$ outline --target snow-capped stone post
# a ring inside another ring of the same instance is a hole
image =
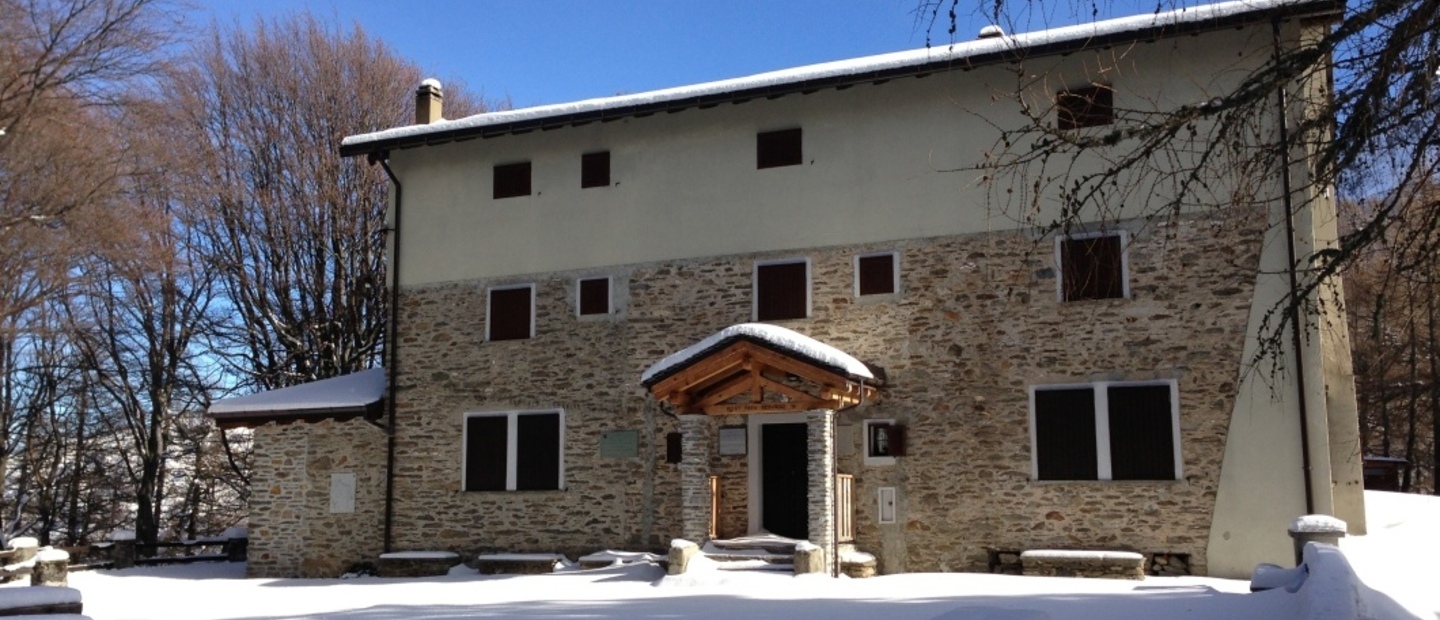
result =
[[[424,79],[416,91],[415,118],[415,125],[427,125],[443,119],[442,113],[443,95],[440,82],[434,78]]]
[[[35,557],[39,548],[39,542],[36,538],[30,537],[15,537],[9,543],[9,547],[14,553],[10,561],[11,564],[21,564],[26,562]]]
[[[65,551],[57,549],[47,548],[37,553],[31,575],[31,586],[47,586],[64,587],[68,585],[68,574],[69,554]]]
[[[687,540],[703,542],[708,539],[709,523],[711,515],[709,477],[711,423],[709,418],[702,414],[685,414],[679,416],[679,425],[682,436],[682,454],[679,466],[682,495],[682,536]]]
[[[1338,546],[1339,539],[1347,535],[1347,523],[1340,519],[1327,515],[1307,515],[1296,518],[1289,527],[1289,534],[1293,542],[1296,567],[1304,562],[1304,550],[1307,544],[1311,542],[1333,546]]]
[[[692,558],[699,554],[699,548],[697,544],[689,540],[675,539],[671,543],[667,558],[667,575],[679,575],[685,573]]]
[[[135,566],[136,556],[135,533],[131,530],[118,529],[111,532],[110,539],[112,545],[110,550],[112,567],[116,569],[129,568]]]
[[[793,570],[795,574],[828,574],[825,565],[825,550],[809,541],[801,541],[795,545]]]
[[[836,508],[835,479],[834,410],[824,409],[806,413],[808,453],[808,483],[809,541],[820,549],[823,560],[822,571],[832,575],[837,562],[835,555],[835,512]]]

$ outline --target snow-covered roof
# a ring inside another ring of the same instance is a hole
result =
[[[771,97],[793,92],[888,79],[903,75],[970,67],[1017,58],[1019,54],[1036,55],[1068,52],[1130,39],[1225,27],[1274,14],[1305,14],[1339,10],[1344,4],[1333,0],[1235,0],[1018,34],[997,36],[938,46],[804,66],[742,77],[646,92],[480,114],[459,119],[396,128],[350,136],[342,140],[341,153],[347,156],[368,153],[392,147],[403,148],[473,137],[612,118],[762,96]]]
[[[789,329],[764,323],[745,323],[728,327],[688,347],[666,357],[648,368],[642,375],[641,382],[647,386],[653,379],[661,376],[734,340],[748,339],[760,342],[774,348],[809,360],[824,366],[836,368],[853,377],[874,380],[875,376],[868,366],[854,357],[834,347]]]
[[[215,401],[207,412],[219,422],[223,422],[286,414],[309,414],[329,412],[359,412],[372,408],[383,398],[386,388],[385,368],[374,368],[349,374],[269,391]]]

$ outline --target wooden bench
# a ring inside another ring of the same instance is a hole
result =
[[[1141,580],[1145,578],[1145,557],[1139,553],[1118,551],[1062,550],[1028,550],[1020,554],[1022,574],[1036,576],[1058,576]]]

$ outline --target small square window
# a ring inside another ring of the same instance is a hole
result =
[[[864,436],[864,461],[866,465],[889,465],[895,463],[895,457],[903,456],[905,451],[905,429],[903,425],[896,424],[894,420],[867,420],[863,422]]]
[[[582,155],[581,164],[581,188],[607,187],[611,184],[610,175],[610,151],[587,153]]]
[[[755,298],[755,318],[759,321],[768,321],[805,318],[809,316],[810,289],[808,261],[800,261],[756,265],[754,290]]]
[[[1128,297],[1127,268],[1125,254],[1126,236],[1120,233],[1103,233],[1105,234],[1065,237],[1058,240],[1057,261],[1060,267],[1061,300],[1068,301],[1121,298]]]
[[[534,289],[532,285],[489,290],[487,336],[489,341],[518,340],[533,338],[533,303]]]
[[[1101,85],[1064,91],[1056,94],[1057,126],[1059,130],[1073,130],[1087,127],[1108,125],[1114,123],[1113,96],[1113,89],[1109,86]]]
[[[596,278],[582,279],[578,281],[578,312],[579,316],[611,314],[611,280],[607,277]]]
[[[530,161],[510,164],[496,165],[493,170],[493,199],[499,199],[524,196],[532,194],[531,178],[532,168]]]
[[[862,296],[895,294],[898,289],[897,255],[891,252],[880,254],[857,256],[856,261],[857,295]]]
[[[757,137],[757,168],[761,169],[797,165],[801,164],[803,159],[802,140],[801,128],[783,130],[759,133]]]

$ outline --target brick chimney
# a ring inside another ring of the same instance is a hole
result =
[[[443,119],[442,112],[443,96],[440,82],[434,78],[424,79],[416,91],[415,116],[415,124],[430,124]]]

